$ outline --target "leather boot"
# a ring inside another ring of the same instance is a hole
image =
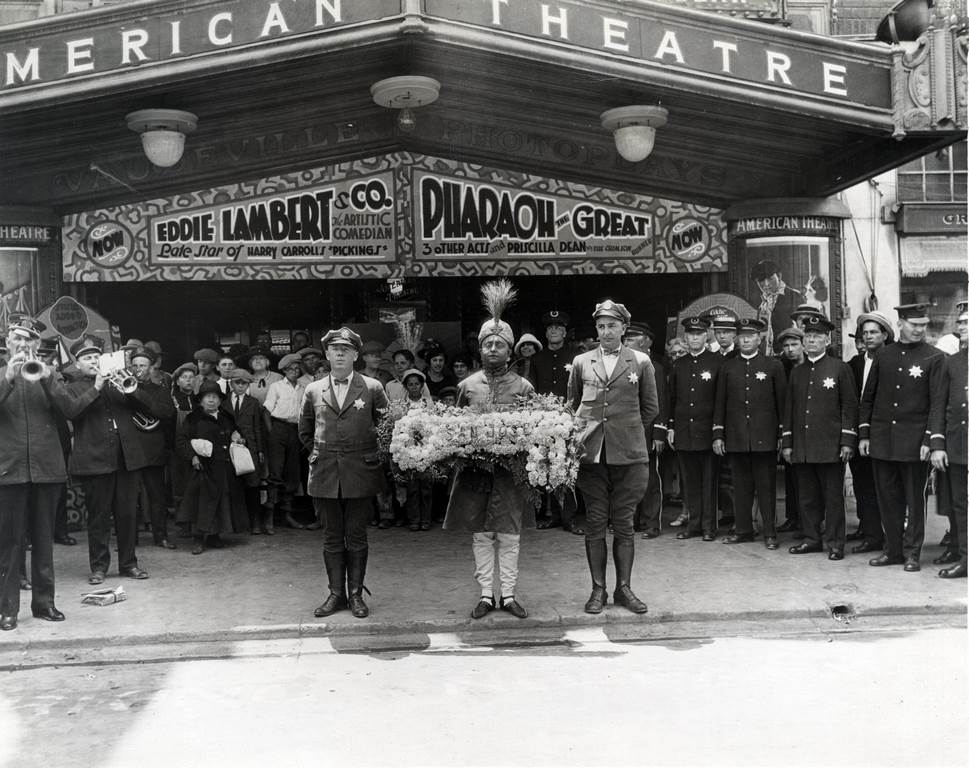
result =
[[[368,548],[355,551],[346,551],[348,594],[348,602],[352,615],[357,618],[366,618],[369,614],[369,610],[361,595],[364,590],[369,594],[364,585],[364,581],[368,556]]]
[[[329,594],[321,606],[315,609],[314,613],[315,617],[325,617],[348,607],[345,587],[347,570],[345,552],[324,552],[324,564],[328,580]]]
[[[584,608],[585,612],[595,614],[601,613],[607,601],[606,575],[607,557],[607,547],[605,539],[585,540],[586,553],[593,585],[592,592]]]
[[[274,507],[268,504],[263,507],[263,517],[262,530],[267,535],[275,535],[274,524]]]
[[[632,540],[624,541],[616,537],[613,541],[613,554],[616,573],[616,589],[613,596],[616,604],[624,607],[634,613],[641,614],[647,612],[647,607],[633,592],[630,587],[631,575],[634,558],[634,544]]]

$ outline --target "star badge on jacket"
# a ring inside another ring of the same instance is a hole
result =
[[[924,370],[918,365],[914,365],[909,368],[908,374],[913,378],[920,378]]]
[[[706,370],[705,370],[701,372],[700,377],[702,380],[707,381],[711,380],[712,376],[711,372]]]
[[[826,389],[832,389],[835,387],[835,383],[834,379],[830,377],[825,377],[821,385]]]
[[[630,372],[627,376],[627,380],[632,384],[638,383],[639,379],[638,375],[634,372]]]
[[[755,378],[759,381],[763,381],[767,379],[767,375],[764,371],[760,371],[755,374]]]
[[[361,410],[365,407],[365,403],[364,402],[361,398],[357,398],[353,403],[353,405],[357,410]]]

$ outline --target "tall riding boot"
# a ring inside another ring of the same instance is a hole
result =
[[[348,594],[349,607],[353,616],[357,618],[366,618],[369,614],[369,610],[362,596],[362,592],[366,589],[364,584],[368,555],[368,547],[360,550],[346,550]]]
[[[585,612],[597,614],[602,612],[607,601],[606,575],[607,559],[607,547],[605,539],[585,540],[585,547],[593,585],[592,592],[584,608]]]
[[[634,613],[647,613],[647,606],[632,591],[630,585],[631,575],[634,558],[634,540],[623,540],[614,536],[613,543],[613,554],[616,573],[616,589],[614,593],[614,601],[617,605],[621,605]]]
[[[347,567],[345,551],[333,552],[324,552],[324,564],[328,580],[329,594],[325,601],[314,612],[315,617],[325,617],[348,607],[345,587]]]

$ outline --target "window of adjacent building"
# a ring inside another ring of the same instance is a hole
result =
[[[963,202],[967,200],[967,143],[963,141],[942,150],[928,154],[898,169],[898,198],[900,202]]]

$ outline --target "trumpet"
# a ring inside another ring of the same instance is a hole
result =
[[[123,351],[102,354],[99,360],[99,369],[102,376],[118,391],[123,394],[129,394],[137,390],[138,382],[134,375],[124,367],[125,360]]]
[[[105,379],[118,391],[123,394],[131,394],[137,389],[138,383],[137,379],[125,369],[118,369],[105,374]]]
[[[17,355],[11,360],[11,364],[21,361],[20,374],[26,382],[37,382],[49,375],[49,368],[43,361],[38,358],[32,349],[27,349],[26,352]]]

